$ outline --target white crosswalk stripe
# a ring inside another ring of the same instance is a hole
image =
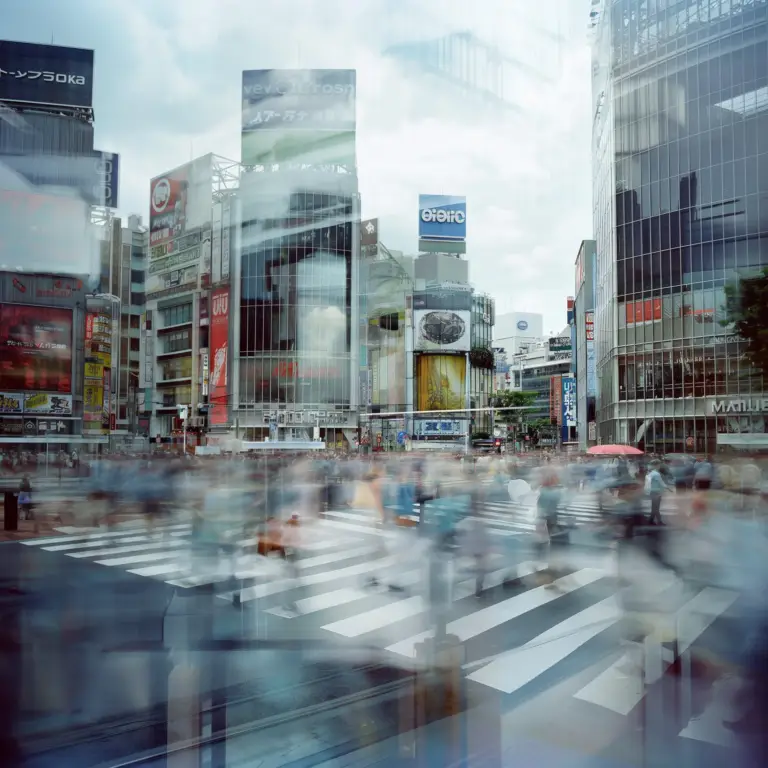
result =
[[[512,561],[504,543],[531,532],[532,520],[508,502],[486,502],[485,511],[490,533],[498,544],[489,559],[480,597],[475,597],[476,583],[471,559],[457,559],[445,616],[445,632],[460,643],[465,653],[464,669],[469,681],[509,696],[518,693],[553,669],[596,667],[595,675],[572,694],[573,702],[627,716],[642,702],[646,689],[626,669],[626,656],[619,642],[620,606],[614,593],[616,572],[613,552],[606,549],[591,552],[575,549],[565,557],[570,569],[550,587],[537,584],[541,563]],[[345,507],[304,528],[300,556],[291,570],[280,560],[251,554],[237,557],[234,573],[240,588],[234,594],[229,586],[219,594],[224,601],[239,593],[244,611],[264,613],[271,622],[293,622],[301,635],[303,629],[336,638],[338,643],[360,643],[377,648],[400,663],[419,663],[424,643],[434,638],[434,614],[427,593],[427,559],[418,529],[382,528],[368,511]],[[140,525],[121,526],[118,530],[28,540],[20,543],[58,556],[159,580],[184,590],[224,580],[232,573],[226,561],[201,562],[192,543],[192,524],[173,521],[150,532]],[[680,652],[690,647],[732,606],[738,595],[725,589],[706,588],[695,594],[681,594],[674,617]],[[671,649],[659,650],[659,668],[662,672],[673,661]],[[682,736],[707,741],[707,729],[690,727]],[[599,653],[608,664],[594,665],[595,657],[579,666],[589,653]],[[521,577],[508,589],[505,581]],[[401,591],[387,589],[394,582]]]

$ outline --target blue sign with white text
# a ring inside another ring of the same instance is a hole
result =
[[[462,196],[434,195],[419,195],[419,240],[443,242],[462,242],[466,240],[466,197]]]

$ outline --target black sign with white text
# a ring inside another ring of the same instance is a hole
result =
[[[92,104],[93,76],[93,50],[7,41],[0,41],[0,102],[22,102],[61,106],[90,108]]]

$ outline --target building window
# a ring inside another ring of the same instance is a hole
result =
[[[144,283],[145,279],[145,274],[143,270],[131,269],[131,282],[135,284],[140,284]]]
[[[140,352],[140,339],[136,338],[130,338],[130,351],[136,352]]]
[[[129,321],[131,329],[140,329],[140,315],[131,315]]]
[[[131,292],[130,296],[131,298],[131,304],[135,306],[140,306],[144,305],[145,301],[145,293],[141,292],[142,293],[136,292]]]
[[[162,363],[161,368],[161,380],[165,381],[183,378],[190,378],[192,374],[192,361],[191,357],[184,357]]]
[[[162,340],[163,353],[169,353],[191,349],[191,332],[188,330],[181,330],[160,336]]]
[[[192,303],[185,303],[166,308],[162,310],[163,325],[166,327],[192,322]]]

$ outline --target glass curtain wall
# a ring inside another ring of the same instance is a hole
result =
[[[633,442],[666,450],[713,451],[718,431],[730,428],[715,416],[708,397],[728,395],[749,398],[765,392],[764,381],[744,364],[742,343],[723,323],[724,286],[768,265],[768,5],[765,0],[688,0],[672,3],[655,0],[614,0],[609,6],[594,44],[595,80],[594,166],[595,228],[598,244],[596,319],[600,435],[603,442]]]
[[[350,355],[352,287],[351,283],[353,199],[349,196],[307,192],[291,194],[287,212],[278,217],[244,222],[240,306],[239,390],[241,404],[284,405],[326,411],[350,407]]]

